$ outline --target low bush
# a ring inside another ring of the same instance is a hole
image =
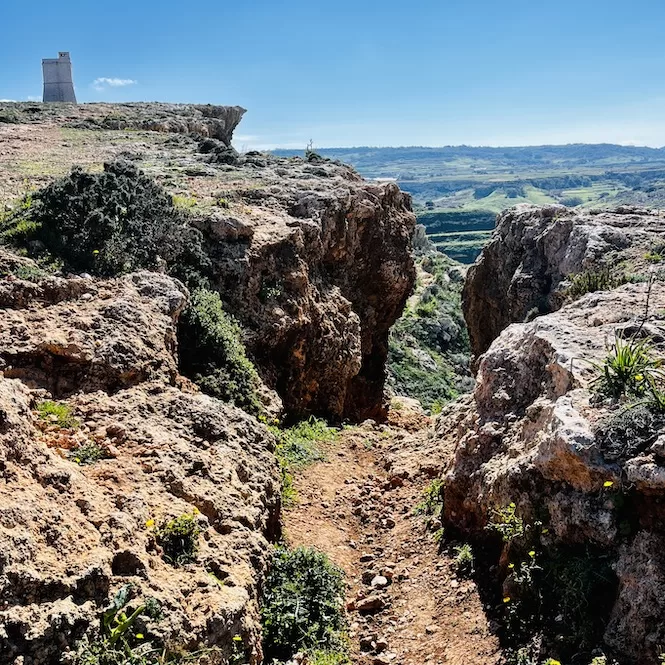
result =
[[[416,506],[413,511],[415,515],[421,515],[427,518],[428,522],[440,518],[443,511],[444,501],[444,487],[442,479],[433,479],[427,486],[423,492],[421,501]]]
[[[629,281],[629,279],[623,274],[615,272],[607,267],[602,267],[595,269],[587,270],[577,274],[568,276],[570,284],[566,291],[566,295],[572,300],[576,300],[588,293],[593,292],[611,290]]]
[[[474,573],[474,558],[471,546],[467,543],[454,548],[454,565],[457,575],[464,578],[471,577]]]
[[[261,612],[263,627],[263,644],[266,661],[272,659],[287,660],[299,651],[311,653],[323,665],[341,663],[347,649],[345,635],[344,595],[345,585],[344,573],[322,553],[314,549],[302,548],[292,549],[280,548],[275,551],[265,583]]]
[[[624,409],[612,415],[600,425],[596,431],[596,439],[603,456],[609,461],[627,460],[638,455],[649,448],[656,440],[660,430],[665,424],[665,417],[652,409],[646,404],[638,404],[638,405]]]
[[[128,614],[125,609],[131,600],[135,588],[129,583],[119,590],[101,616],[99,631],[88,635],[79,643],[73,657],[67,662],[73,665],[161,665],[166,662],[163,651],[157,648],[141,633],[136,631],[136,621],[142,617],[158,620],[161,616],[161,607],[155,599],[149,598]]]
[[[37,259],[60,262],[66,270],[104,276],[112,276],[142,268],[149,269],[166,268],[168,272],[191,286],[204,283],[210,264],[204,251],[202,234],[189,224],[186,213],[178,209],[163,188],[129,161],[119,160],[104,165],[103,173],[87,173],[77,166],[70,174],[29,195],[0,223],[0,241],[26,251]]]
[[[217,293],[204,289],[193,291],[190,305],[180,318],[178,330],[181,372],[192,378],[205,393],[224,401],[230,402],[254,415],[258,415],[261,408],[257,393],[259,378],[254,366],[247,356],[242,340],[242,332],[236,321],[224,311],[221,299]]]
[[[97,461],[108,458],[109,456],[108,450],[93,441],[89,441],[84,444],[70,451],[69,456],[75,463],[82,465],[92,464]]]

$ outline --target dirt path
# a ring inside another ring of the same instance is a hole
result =
[[[327,448],[327,459],[302,471],[294,479],[300,502],[284,515],[286,538],[291,546],[316,546],[347,572],[349,586],[347,601],[351,630],[352,662],[356,664],[389,665],[491,665],[499,662],[500,654],[496,638],[491,635],[474,583],[456,576],[452,558],[439,553],[434,534],[426,529],[423,517],[414,515],[413,510],[422,497],[423,490],[440,471],[445,460],[437,458],[432,442],[427,443],[425,432],[410,434],[397,427],[374,428],[366,426],[345,430]]]

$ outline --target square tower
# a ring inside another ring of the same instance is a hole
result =
[[[60,52],[57,59],[42,59],[43,79],[43,102],[62,102],[77,103],[74,90],[72,72],[71,61],[69,52]]]

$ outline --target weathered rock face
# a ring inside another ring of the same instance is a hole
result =
[[[389,328],[398,318],[416,279],[410,244],[416,224],[409,197],[393,184],[366,183],[352,168],[315,156],[288,159],[252,152],[240,156],[231,149],[219,151],[220,159],[202,147],[201,136],[211,136],[228,145],[242,108],[158,104],[80,105],[63,109],[39,104],[34,112],[20,105],[9,105],[20,112],[19,123],[1,127],[4,148],[0,149],[0,204],[24,193],[26,180],[13,160],[19,155],[41,161],[47,173],[65,173],[73,164],[96,164],[120,155],[133,161],[186,203],[192,221],[204,234],[213,265],[214,281],[228,311],[240,320],[247,332],[247,347],[267,385],[278,392],[287,411],[294,417],[314,413],[336,420],[384,416],[383,395]],[[63,141],[62,126],[77,140]],[[29,180],[32,186],[43,185],[49,178]]]
[[[71,126],[81,128],[117,130],[128,129],[153,131],[162,133],[189,134],[200,137],[217,139],[230,146],[234,130],[240,122],[246,110],[239,106],[225,106],[206,104],[189,104],[185,105],[162,103],[84,104],[80,107],[64,104],[37,104],[30,102],[23,103],[0,103],[0,110],[4,111],[17,123],[67,123]]]
[[[268,384],[277,390],[290,414],[301,415],[314,412],[334,419],[383,417],[383,393],[389,329],[401,313],[416,277],[410,250],[410,237],[415,221],[408,196],[393,185],[366,184],[352,170],[332,162],[318,165],[316,170],[330,180],[325,186],[307,187],[305,182],[289,181],[281,188],[254,191],[254,196],[269,213],[240,227],[234,220],[205,218],[199,224],[206,234],[214,260],[217,286],[228,307],[249,330],[247,345]],[[293,179],[307,172],[308,166],[297,160],[291,165]],[[231,227],[235,230],[229,238],[225,230]]]
[[[539,208],[523,203],[499,215],[495,232],[475,264],[469,269],[463,295],[463,312],[468,325],[473,353],[477,356],[484,352],[503,329],[511,323],[524,321],[528,313],[535,308],[542,314],[556,310],[563,304],[562,283],[566,277],[602,264],[609,266],[619,264],[627,271],[638,272],[645,267],[644,254],[655,246],[660,246],[665,225],[665,218],[657,211],[626,207],[610,212],[579,212],[556,205]]]
[[[608,616],[604,636],[604,647],[622,663],[650,665],[658,662],[659,645],[665,644],[664,615],[665,568],[661,562],[665,545],[665,532],[662,507],[665,496],[665,470],[658,422],[642,446],[624,447],[621,455],[597,433],[598,426],[622,409],[615,404],[593,401],[589,383],[598,373],[591,362],[601,362],[616,331],[625,336],[649,336],[662,354],[665,337],[665,288],[660,281],[653,285],[649,320],[642,325],[648,285],[631,283],[609,292],[594,293],[530,323],[509,325],[480,359],[475,392],[464,410],[458,403],[438,419],[437,430],[442,447],[456,450],[445,480],[445,522],[476,538],[487,538],[486,525],[496,519],[496,511],[513,503],[527,525],[541,520],[545,529],[534,546],[540,557],[559,551],[598,551],[611,560],[615,578],[606,580],[607,598],[594,602],[591,610],[596,617]],[[504,560],[498,566],[507,586],[512,582]],[[475,273],[483,269],[482,259]]]
[[[193,391],[183,392],[175,384],[189,385],[177,376],[174,352],[176,319],[187,298],[182,285],[158,273],[136,273],[116,280],[48,279],[37,283],[9,278],[0,279],[0,357],[4,363],[0,377],[0,662],[28,665],[53,664],[90,628],[95,628],[110,597],[128,581],[135,585],[134,607],[149,596],[161,603],[164,619],[146,624],[145,633],[173,648],[195,650],[201,646],[219,646],[228,658],[235,636],[241,636],[252,664],[261,660],[257,586],[266,563],[269,540],[277,535],[280,481],[272,437],[262,425],[238,409]],[[197,561],[177,568],[163,560],[153,526],[184,514],[194,515],[201,530]],[[81,425],[69,428],[39,418],[34,408],[49,394],[64,399]],[[104,450],[107,457],[88,465],[75,462],[78,448],[92,443]],[[0,261],[5,266],[13,260],[4,254]]]

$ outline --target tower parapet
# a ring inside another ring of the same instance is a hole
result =
[[[57,59],[42,59],[43,79],[43,102],[62,102],[77,103],[74,89],[70,56],[69,52],[60,52]]]

